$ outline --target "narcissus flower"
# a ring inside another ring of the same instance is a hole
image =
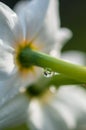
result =
[[[27,113],[28,123],[28,127],[32,130],[36,129],[37,130],[46,130],[44,129],[53,130],[72,130],[70,129],[79,130],[85,130],[86,128],[86,124],[85,126],[86,121],[86,117],[85,119],[86,113],[86,105],[85,101],[86,97],[86,93],[85,90],[80,88],[80,86],[76,86],[70,85],[72,86],[63,86],[57,90],[53,92],[51,92],[51,91],[55,90],[52,88],[51,87],[50,93],[46,93],[47,95],[43,94],[45,95],[42,97],[39,96],[38,98],[36,97],[32,99],[29,103],[29,105]]]
[[[58,5],[57,0],[30,0],[32,1],[23,2],[18,4],[15,8],[17,14],[15,13],[8,7],[4,4],[0,2],[0,30],[1,28],[0,35],[0,79],[3,81],[0,81],[0,100],[1,98],[0,107],[1,112],[0,119],[0,128],[2,128],[8,125],[8,126],[14,123],[14,124],[20,122],[25,121],[25,116],[27,114],[26,108],[27,109],[29,114],[29,102],[27,97],[21,94],[21,89],[23,92],[24,88],[23,87],[29,86],[31,83],[39,77],[39,73],[40,73],[37,68],[33,71],[34,68],[31,66],[25,66],[24,62],[20,62],[19,57],[19,55],[24,48],[26,47],[26,48],[30,47],[33,49],[37,49],[46,53],[51,53],[49,54],[53,55],[55,51],[57,56],[61,55],[60,54],[60,50],[64,42],[71,37],[71,33],[68,29],[64,28],[60,28],[60,21],[57,8]],[[33,100],[31,100],[31,104],[32,104],[33,104]],[[37,103],[39,99],[37,97]],[[25,113],[26,112],[25,115],[21,113]],[[33,107],[32,110],[30,111],[33,111]],[[47,130],[46,126],[45,127]]]
[[[36,80],[39,75],[39,71],[33,67],[31,65],[27,66],[25,61],[22,57],[21,59],[21,52],[25,49],[23,48],[28,48],[28,47],[49,53],[52,49],[54,45],[55,44],[59,45],[61,42],[59,43],[57,39],[58,39],[58,35],[60,32],[60,39],[65,39],[69,38],[71,34],[69,30],[65,29],[60,29],[59,20],[59,18],[57,19],[56,15],[58,14],[55,11],[57,10],[51,7],[56,4],[56,1],[53,2],[53,0],[31,0],[33,1],[28,1],[24,3],[19,4],[16,6],[17,14],[4,4],[0,2],[0,79],[5,81],[6,86],[19,87],[23,87],[31,83],[35,80]],[[65,37],[63,34],[65,31]],[[49,7],[49,2],[51,3]],[[15,83],[15,84],[13,83],[14,81]]]
[[[78,85],[71,85],[65,86],[61,86],[57,91],[54,86],[51,86],[43,95],[35,96],[35,97],[33,96],[29,102],[29,105],[27,113],[28,123],[29,128],[32,130],[36,129],[37,130],[57,130],[82,130],[80,129],[85,130],[86,128],[86,117],[85,119],[86,113],[86,101],[85,103],[86,95],[86,91]],[[63,59],[73,63],[78,64],[84,65],[84,63],[86,55],[85,53],[77,51],[70,51],[63,53],[61,56]]]
[[[49,2],[49,0],[39,1],[41,0],[37,0],[29,2],[28,1],[27,7],[28,5],[28,11],[23,11],[22,18],[22,20],[25,20],[25,22],[22,26],[21,21],[21,20],[17,15],[17,14],[4,4],[0,2],[0,52],[1,50],[0,57],[0,76],[1,80],[8,80],[8,84],[10,82],[12,82],[11,86],[13,84],[12,80],[13,80],[17,83],[16,86],[25,86],[25,84],[30,83],[31,83],[33,79],[31,74],[29,72],[30,78],[28,76],[28,71],[33,69],[32,68],[32,66],[28,67],[24,65],[23,60],[21,64],[21,60],[20,62],[19,57],[20,59],[19,55],[24,48],[27,47],[31,46],[31,49],[33,45],[35,49],[35,38],[38,37],[37,35],[42,25],[46,15]],[[40,45],[37,47],[42,46],[43,42],[42,40],[40,44]],[[22,7],[21,10],[23,10]]]

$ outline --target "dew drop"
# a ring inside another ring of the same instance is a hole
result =
[[[52,77],[54,74],[55,73],[51,70],[53,69],[47,68],[45,68],[44,71],[44,76],[48,78]]]

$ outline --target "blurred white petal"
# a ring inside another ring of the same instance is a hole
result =
[[[69,62],[76,64],[84,65],[86,61],[85,62],[86,58],[86,54],[84,52],[78,51],[66,51],[62,53],[61,58],[67,61],[71,61]]]
[[[1,2],[0,3],[0,39],[2,39],[5,45],[6,44],[13,46],[15,43],[15,42],[19,42],[21,38],[22,39],[23,38],[22,29],[20,23],[16,14],[7,6]]]
[[[36,130],[55,130],[59,129],[60,130],[74,129],[79,130],[77,129],[82,130],[80,129],[85,130],[86,128],[86,124],[85,126],[86,120],[86,91],[78,86],[73,86],[69,85],[71,86],[63,86],[55,93],[56,94],[52,96],[46,95],[49,96],[48,98],[44,97],[45,101],[41,100],[41,97],[37,98],[31,100],[28,109],[28,126],[33,130],[35,129]],[[49,97],[49,101],[48,99]]]
[[[35,38],[33,42],[35,42],[33,43],[40,47],[42,51],[47,52],[49,53],[49,51],[51,55],[59,56],[61,52],[61,50],[63,46],[67,41],[68,40],[72,37],[72,33],[69,29],[65,28],[61,28],[60,25],[59,9],[59,5],[58,1],[54,0],[50,0],[50,2],[46,16],[43,24],[36,38]],[[54,54],[52,53],[55,52]]]
[[[45,52],[49,52],[57,41],[56,40],[56,35],[60,27],[60,23],[59,12],[58,6],[59,6],[57,1],[55,0],[50,0],[49,6],[47,12],[47,13],[42,26],[37,36],[34,40],[34,44],[38,45],[41,49],[41,50]]]
[[[18,4],[17,5],[15,8],[16,11],[19,17],[25,32],[26,39],[29,41],[31,41],[37,34],[40,29],[41,25],[42,26],[44,18],[45,18],[46,13],[48,6],[49,0],[42,0],[44,1],[40,0],[31,0],[33,1],[28,1],[24,3],[23,2]]]
[[[47,104],[41,104],[40,101],[34,100],[33,100],[30,105],[28,109],[28,124],[31,129],[34,130],[34,129],[39,130],[58,130],[56,129],[63,130],[67,130],[68,128],[64,120],[58,112],[52,107]]]
[[[61,50],[66,43],[67,41],[71,39],[73,34],[72,34],[71,30],[70,30],[66,28],[60,28],[59,31],[58,31],[56,36],[57,40],[56,48],[57,50],[57,54],[59,52],[61,55]]]
[[[33,127],[33,123],[35,127],[39,129],[43,128],[42,127],[42,122],[43,114],[38,101],[32,101],[29,106],[28,111],[28,120],[29,120],[31,124],[31,128]],[[40,120],[40,124],[39,122]]]
[[[13,75],[13,71],[15,66],[14,67],[13,59],[13,55],[9,52],[8,51],[5,47],[4,49],[0,44],[0,80],[4,80],[9,78],[9,77]]]
[[[0,129],[6,127],[12,127],[16,125],[14,124],[18,125],[22,123],[26,122],[26,112],[28,107],[28,103],[29,103],[27,98],[23,95],[21,94],[19,94],[14,97],[14,98],[9,100],[9,102],[8,102],[3,106],[5,107],[0,108]]]
[[[18,75],[13,76],[15,77],[10,78],[10,79],[3,82],[0,82],[0,128],[5,128],[9,126],[10,127],[21,123],[26,122],[26,117],[27,117],[26,113],[29,103],[29,101],[28,96],[27,98],[24,94],[23,96],[22,93],[19,88],[24,85],[24,81],[22,84],[22,82],[18,76]]]
[[[57,96],[60,101],[61,102],[67,106],[68,106],[72,114],[74,115],[77,122],[76,130],[77,128],[80,130],[82,130],[80,129],[84,130],[84,127],[86,130],[86,124],[85,126],[86,122],[86,91],[82,88],[78,87],[80,86],[75,86],[69,85],[71,86],[61,86],[63,87],[59,89],[58,96]]]
[[[70,38],[71,40],[72,34],[71,30],[70,30],[66,28],[60,28],[57,33],[56,36],[56,44],[54,44],[54,46],[50,53],[52,56],[56,57],[60,57],[61,55],[61,51],[63,47]]]

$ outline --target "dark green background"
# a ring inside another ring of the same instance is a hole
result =
[[[68,27],[72,30],[74,35],[73,37],[65,47],[65,49],[75,49],[79,50],[86,51],[86,2],[85,0],[81,1],[83,0],[61,0],[60,7],[61,5],[61,18],[62,26],[64,26]]]
[[[73,38],[68,42],[63,49],[64,50],[78,50],[85,51],[86,53],[86,0],[60,0],[60,8],[61,22],[61,26],[63,27],[67,27],[71,29],[73,33]],[[13,7],[18,0],[0,0],[3,2],[7,4],[12,8],[13,8]],[[24,130],[28,130],[24,127],[20,127],[16,128],[15,129],[13,128],[7,130],[20,130],[18,129]]]

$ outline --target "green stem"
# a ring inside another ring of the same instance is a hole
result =
[[[57,75],[52,77],[50,81],[49,79],[48,86],[53,85],[57,86],[66,85],[76,85],[83,84],[83,82],[77,81],[66,76],[61,74],[59,74]]]
[[[45,91],[50,87],[53,85],[54,85],[57,90],[60,86],[65,85],[80,85],[84,83],[80,82],[79,82],[69,78],[67,76],[60,74],[54,76],[53,77],[47,78],[43,76],[44,77],[42,77],[35,83],[30,86],[28,86],[28,89],[27,89],[30,94],[34,95],[38,95],[44,93],[44,91]]]
[[[82,82],[80,82],[70,78],[64,75],[60,74],[56,75],[55,75],[49,78],[43,77],[42,77],[35,83],[37,87],[38,85],[38,88],[44,88],[45,86],[45,88],[53,85],[57,87],[55,88],[57,88],[62,85],[76,85],[85,84]],[[43,81],[44,81],[44,82],[43,83]],[[41,85],[41,83],[42,83],[42,84]]]
[[[70,63],[67,62],[60,59],[59,59],[52,57],[49,55],[33,50],[29,48],[27,50],[27,48],[23,51],[22,55],[23,53],[23,57],[21,58],[25,58],[28,59],[27,62],[27,64],[29,64],[45,68],[51,68],[53,72],[54,71],[60,73],[62,73],[63,75],[67,75],[66,76],[76,80],[79,81],[86,83],[86,67],[78,65],[77,65]]]

